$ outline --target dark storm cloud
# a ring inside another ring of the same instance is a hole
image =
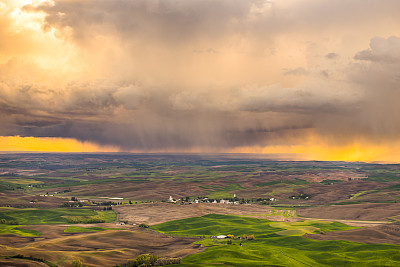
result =
[[[285,142],[296,143],[312,130],[322,135],[333,136],[343,142],[362,136],[370,138],[395,136],[399,130],[400,111],[397,105],[399,82],[400,37],[384,38],[369,36],[372,23],[383,30],[387,16],[397,21],[400,1],[389,0],[384,3],[370,0],[324,1],[200,0],[133,1],[129,0],[55,0],[54,4],[28,5],[22,10],[44,14],[42,29],[63,43],[62,50],[65,54],[65,66],[44,68],[46,61],[38,62],[28,57],[23,60],[10,59],[0,67],[0,121],[4,126],[0,133],[7,135],[67,137],[119,146],[123,150],[137,149],[142,150],[172,149],[181,150],[201,147],[217,150],[246,146],[261,146]],[[346,39],[357,40],[353,33],[359,34],[362,45],[351,49],[347,47]],[[7,37],[0,29],[0,37]]]

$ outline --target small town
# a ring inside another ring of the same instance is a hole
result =
[[[189,197],[174,199],[171,195],[167,201],[168,203],[183,204],[194,204],[203,203],[224,204],[231,204],[235,205],[244,204],[248,204],[257,202],[258,203],[262,203],[269,204],[270,202],[277,201],[277,199],[272,197],[270,198],[247,199],[242,198],[238,198],[236,194],[235,193],[232,198],[222,199],[213,199],[206,197],[201,197],[189,198]]]

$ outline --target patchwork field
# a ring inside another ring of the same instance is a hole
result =
[[[367,203],[363,204],[336,205],[330,206],[324,206],[305,208],[298,209],[297,212],[298,215],[304,217],[330,219],[353,220],[365,220],[374,221],[378,220],[381,221],[393,219],[396,220],[396,216],[400,215],[400,203]]]
[[[232,205],[220,204],[202,203],[186,205],[179,205],[168,203],[145,203],[143,204],[133,205],[117,206],[114,210],[118,212],[121,220],[127,220],[138,224],[141,223],[145,223],[151,225],[174,220],[200,216],[213,213],[222,214],[242,215],[255,217],[262,216],[277,216],[273,211],[274,209],[267,206],[255,205]]]
[[[161,232],[175,235],[192,236],[213,236],[222,234],[234,236],[228,240],[232,242],[229,244],[227,240],[207,239],[197,242],[209,247],[205,252],[189,256],[183,260],[183,266],[216,266],[220,265],[235,266],[265,266],[266,262],[270,266],[357,266],[361,265],[372,266],[396,266],[400,261],[400,256],[397,252],[400,246],[384,244],[369,245],[361,243],[342,241],[315,241],[300,236],[301,232],[312,232],[316,235],[333,231],[348,230],[353,228],[344,224],[338,223],[308,221],[288,223],[276,223],[263,219],[247,218],[223,215],[204,215],[206,216],[168,222],[151,227]],[[247,239],[236,239],[234,238],[247,236]],[[250,241],[248,236],[255,236]]]
[[[229,155],[95,154],[2,154],[0,158],[0,265],[16,266],[72,266],[73,261],[80,260],[84,266],[110,266],[127,264],[128,260],[147,253],[163,257],[182,258],[181,266],[352,266],[358,263],[368,266],[398,266],[400,262],[397,252],[399,248],[400,194],[400,165],[338,162],[294,162],[263,159],[257,156]],[[218,235],[230,235],[228,239],[209,238]]]
[[[112,230],[108,229],[93,232],[84,230],[79,232],[71,231],[71,228],[64,226],[53,226],[49,227],[31,228],[39,230],[42,234],[37,238],[7,235],[2,236],[0,250],[3,256],[10,256],[19,254],[39,258],[43,258],[59,266],[71,266],[72,260],[79,259],[88,266],[112,266],[118,263],[123,263],[136,255],[149,253],[161,256],[167,255],[171,257],[182,257],[204,250],[197,245],[192,244],[199,239],[176,237],[172,237],[141,229],[137,227],[133,229],[129,228]]]
[[[365,227],[361,228],[347,231],[330,232],[323,235],[305,235],[305,237],[317,240],[345,240],[365,243],[370,244],[387,243],[400,245],[400,225],[396,223],[390,223],[392,224],[378,225],[379,226]]]

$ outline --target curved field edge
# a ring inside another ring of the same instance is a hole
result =
[[[0,256],[0,259],[12,259],[29,261],[34,262],[42,263],[48,266],[53,267],[57,267],[59,266],[47,260],[41,258],[37,258],[32,256],[25,256],[21,254],[16,254],[18,255],[10,256]],[[22,263],[16,263],[15,267],[16,266],[28,266]],[[31,265],[30,263],[29,265]],[[14,266],[13,264],[12,266]]]
[[[328,241],[318,241],[299,236],[282,236],[278,233],[286,230],[299,231],[303,231],[304,227],[308,229],[312,227],[325,232],[330,231],[347,230],[355,228],[341,223],[337,223],[305,221],[292,223],[286,222],[277,223],[262,219],[246,218],[237,216],[212,214],[200,217],[171,221],[150,227],[164,234],[207,237],[218,235],[233,235],[237,237],[247,235],[255,235],[254,240],[242,239],[224,239],[206,238],[196,242],[208,247],[205,251],[197,254],[191,255],[183,259],[181,266],[218,266],[222,264],[228,266],[354,266],[358,265],[371,266],[400,266],[399,246],[388,244],[367,244],[340,240]],[[228,245],[228,240],[233,242]]]
[[[33,237],[41,235],[42,233],[38,231],[30,229],[21,228],[19,227],[23,227],[26,225],[4,225],[0,224],[0,235],[7,234],[15,234],[20,236],[29,237]]]
[[[110,230],[127,230],[124,228],[117,228],[99,227],[85,227],[73,226],[69,226],[63,231],[66,233],[77,233],[92,232],[96,232]]]
[[[92,223],[113,222],[116,220],[116,216],[115,212],[111,211],[97,211],[90,209],[69,209],[65,208],[51,209],[43,209],[29,208],[25,209],[7,208],[0,208],[0,220],[3,219],[7,222],[11,221],[15,224],[25,224],[29,225],[36,224],[58,224],[81,223]]]

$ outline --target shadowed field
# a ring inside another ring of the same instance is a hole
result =
[[[123,230],[107,230],[96,232],[82,232],[76,233],[63,232],[68,226],[52,226],[48,227],[43,226],[39,227],[33,226],[31,227],[44,233],[39,238],[27,237],[18,237],[10,235],[3,236],[1,239],[0,252],[3,256],[20,254],[25,255],[31,255],[37,258],[43,258],[60,266],[70,266],[74,259],[81,259],[85,266],[112,266],[118,263],[123,263],[141,254],[149,253],[160,256],[183,257],[203,250],[199,246],[191,244],[199,239],[179,237],[172,237],[138,228]]]
[[[15,267],[47,267],[49,266],[45,263],[41,262],[37,262],[29,260],[21,259],[4,259],[0,258],[0,266]]]
[[[366,266],[400,265],[397,256],[398,246],[380,244],[385,243],[399,244],[398,227],[390,222],[400,221],[400,165],[338,162],[306,162],[276,161],[254,157],[215,155],[73,154],[0,154],[0,256],[21,254],[45,259],[61,266],[70,266],[74,259],[80,259],[86,266],[111,266],[124,263],[140,254],[149,253],[161,256],[188,257],[183,260],[185,266],[263,266],[267,263],[276,266],[343,266],[361,263]],[[254,235],[255,239],[233,239],[233,244],[228,246],[226,240],[218,240],[202,237],[216,234]],[[146,223],[163,234],[137,227],[140,223]],[[170,196],[177,200],[177,204],[166,203]],[[214,200],[236,204],[213,204]],[[14,259],[16,264],[25,264],[23,259]],[[363,228],[355,228],[350,226],[368,226]],[[116,224],[125,221],[126,225]]]

